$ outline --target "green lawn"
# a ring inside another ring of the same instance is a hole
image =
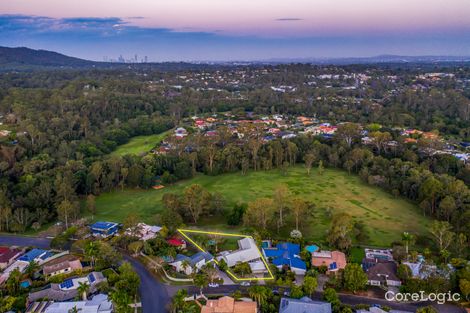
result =
[[[127,143],[123,145],[118,146],[116,150],[112,152],[112,155],[120,155],[120,156],[128,154],[133,154],[137,155],[148,152],[161,142],[169,133],[171,131],[167,131],[162,133],[144,136],[138,136],[134,137]]]
[[[361,220],[368,226],[371,240],[370,245],[387,245],[394,241],[400,240],[403,230],[418,233],[425,233],[428,220],[421,215],[417,206],[401,198],[396,198],[382,190],[363,183],[357,176],[349,175],[344,171],[332,169],[327,169],[321,177],[314,169],[310,177],[306,176],[305,169],[299,166],[290,169],[287,175],[283,176],[278,170],[269,171],[249,172],[245,177],[238,173],[215,176],[208,176],[200,175],[190,180],[180,182],[160,190],[134,190],[130,189],[104,194],[97,198],[97,214],[96,219],[121,222],[129,212],[137,212],[144,221],[151,222],[154,215],[164,209],[161,202],[162,195],[167,192],[171,192],[181,194],[184,188],[192,184],[200,184],[212,192],[221,192],[225,198],[229,208],[238,201],[246,202],[261,197],[271,197],[275,186],[281,183],[287,184],[291,192],[315,203],[316,207],[303,224],[302,232],[307,238],[320,242],[324,240],[326,232],[329,226],[332,213],[343,211],[348,212],[357,220]],[[202,219],[197,227],[205,229],[236,232],[241,230],[227,226],[224,217]],[[282,231],[282,235],[287,235],[293,227],[293,222]]]

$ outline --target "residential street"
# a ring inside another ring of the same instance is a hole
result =
[[[187,287],[181,286],[168,286],[161,283],[155,279],[141,263],[125,255],[125,260],[131,263],[141,280],[140,290],[143,313],[162,313],[167,312],[167,306],[171,300],[171,296],[179,289],[186,288],[189,295],[199,293],[199,288],[192,286]],[[341,294],[340,298],[343,303],[352,305],[361,304],[378,304],[388,306],[396,310],[414,312],[418,307],[428,305],[427,303],[415,304],[408,304],[394,303],[379,299],[375,299],[351,295]],[[19,236],[0,235],[0,246],[5,245],[32,246],[45,249],[49,248],[51,239]],[[204,294],[224,294],[229,295],[236,290],[242,290],[248,288],[237,285],[223,285],[216,288],[204,288]],[[463,309],[450,305],[437,305],[436,307],[440,313],[465,313]],[[312,298],[317,300],[321,300],[323,294],[316,292]],[[272,290],[277,290],[277,287]]]
[[[167,287],[156,280],[153,277],[142,264],[129,257],[125,257],[125,260],[130,262],[139,276],[141,280],[140,290],[143,313],[163,313],[167,312],[166,307],[171,299],[168,293]],[[13,245],[20,246],[28,246],[46,249],[50,246],[51,239],[20,236],[0,235],[0,246],[3,245],[9,246]]]
[[[135,260],[130,257],[125,256],[125,260],[131,263],[134,269],[140,277],[141,281],[140,289],[141,299],[143,309],[143,313],[163,313],[167,312],[167,305],[170,303],[171,299],[168,293],[167,286],[157,281],[148,271],[141,263]]]

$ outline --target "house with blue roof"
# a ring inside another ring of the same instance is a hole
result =
[[[178,254],[172,263],[168,263],[173,267],[175,271],[185,273],[186,275],[190,275],[194,272],[198,272],[203,266],[209,262],[211,262],[214,258],[210,253],[204,252],[199,252],[189,257],[185,255]]]
[[[38,259],[44,260],[48,258],[50,256],[50,252],[46,250],[38,249],[33,249],[28,252],[22,255],[18,260],[30,263],[28,262],[34,261]]]
[[[116,234],[119,228],[119,224],[112,222],[96,222],[90,226],[90,229],[93,235],[93,236],[105,238],[112,236]]]
[[[276,245],[276,247],[270,248],[264,248],[262,249],[264,257],[267,259],[278,268],[281,269],[286,266],[290,268],[296,275],[305,275],[307,268],[306,264],[300,257],[300,245],[292,243],[285,242],[281,242]]]

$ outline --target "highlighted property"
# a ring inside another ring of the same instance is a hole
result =
[[[218,266],[220,260],[224,260],[227,265],[228,265],[227,274],[237,281],[269,280],[273,280],[274,277],[269,267],[268,263],[263,256],[263,255],[257,246],[252,236],[237,234],[204,231],[185,229],[178,229],[178,232],[202,252],[208,252],[187,235],[189,234],[196,234],[231,237],[239,237],[244,238],[238,241],[240,249],[235,251],[223,253],[219,257],[214,259],[214,261]],[[239,277],[229,268],[240,262],[247,262],[250,260],[262,260],[251,264],[255,266],[262,263],[270,277],[255,277],[245,278]]]

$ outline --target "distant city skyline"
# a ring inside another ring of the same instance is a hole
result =
[[[116,59],[121,55],[128,60],[137,54],[143,58],[148,55],[148,61],[202,61],[265,60],[283,58],[362,57],[385,54],[408,55],[470,55],[470,0],[380,0],[294,0],[286,1],[264,0],[241,0],[237,1],[219,0],[174,0],[170,1],[148,0],[83,0],[79,1],[47,0],[9,0],[0,2],[0,45],[13,47],[24,46],[36,49],[52,50],[69,55],[100,61],[106,56],[111,59]]]

